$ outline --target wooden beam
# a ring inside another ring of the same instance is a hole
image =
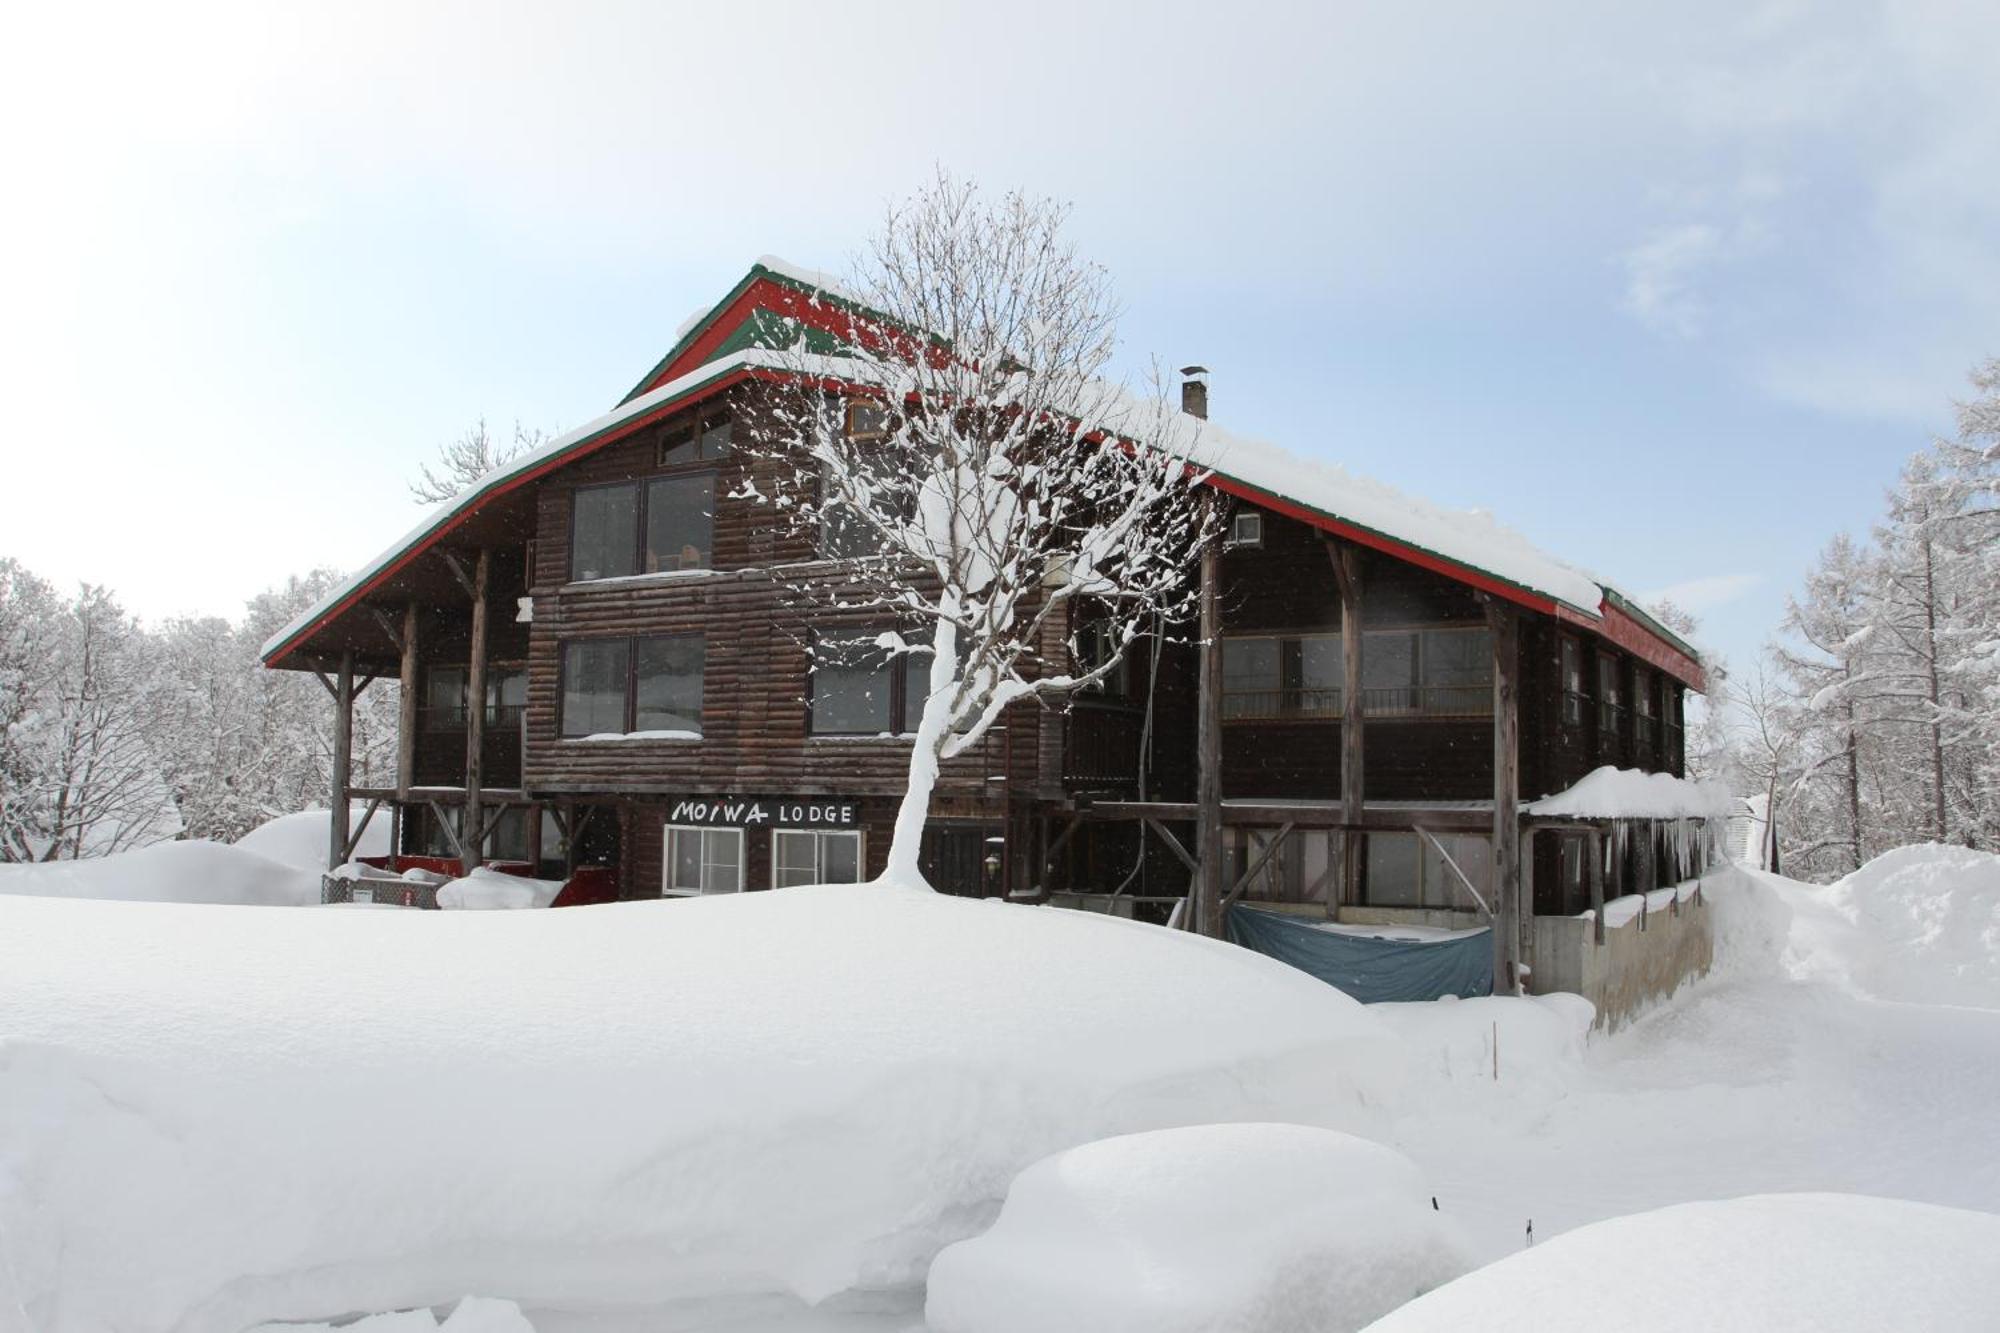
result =
[[[403,647],[404,639],[403,629],[378,606],[373,603],[367,603],[368,612],[395,648],[400,652]]]
[[[466,868],[465,861],[464,844],[459,832],[454,830],[451,820],[447,817],[445,805],[436,800],[430,800],[425,803],[433,814],[462,868]]]
[[[369,824],[383,802],[381,797],[373,797],[368,800],[359,824],[348,839],[343,855],[343,863],[352,859],[365,834]]]
[[[1496,994],[1521,994],[1521,968],[1528,962],[1524,939],[1529,928],[1522,898],[1519,835],[1519,757],[1518,620],[1514,607],[1487,597],[1484,606],[1491,642],[1494,698],[1493,745],[1494,791],[1492,834],[1495,871],[1494,984]]]
[[[476,598],[474,572],[469,569],[458,553],[448,548],[439,548],[439,552],[463,590],[471,597]]]
[[[1359,549],[1350,543],[1327,541],[1327,551],[1333,563],[1341,609],[1343,700],[1341,771],[1341,798],[1344,821],[1351,826],[1361,824],[1365,800],[1363,665],[1365,638],[1362,626],[1362,584]],[[1343,834],[1341,895],[1343,903],[1358,901],[1363,834],[1351,830]]]
[[[357,698],[380,677],[380,673],[376,671],[371,671],[359,677],[355,684],[352,693],[354,698]]]
[[[1197,858],[1189,853],[1171,831],[1158,821],[1146,818],[1143,822],[1144,828],[1148,829],[1161,838],[1175,856],[1188,868],[1192,875],[1198,876],[1200,872],[1200,864]]]
[[[1229,890],[1223,900],[1224,910],[1246,890],[1248,885],[1279,851],[1286,837],[1291,833],[1293,825],[1286,824],[1281,826],[1269,840],[1261,853],[1248,867]]]
[[[1043,891],[1047,892],[1047,884],[1051,874],[1056,856],[1083,824],[1080,817],[1071,817],[1062,831],[1053,841],[1049,843],[1041,860],[1041,880]]]
[[[1359,822],[1350,824],[1340,806],[1321,803],[1246,800],[1226,802],[1222,811],[1225,827],[1271,827],[1290,822],[1301,828],[1370,831],[1411,831],[1419,822],[1435,830],[1485,833],[1491,830],[1492,813],[1483,803],[1464,806],[1364,806]],[[1082,814],[1086,819],[1188,822],[1197,819],[1198,805],[1189,802],[1096,801]]]
[[[464,859],[468,870],[483,863],[484,825],[482,807],[482,780],[488,625],[488,610],[491,557],[490,548],[480,547],[474,565],[472,579],[472,601],[466,710],[467,714],[465,776],[466,799]]]
[[[419,724],[419,684],[418,680],[419,608],[413,597],[405,605],[402,631],[399,644],[401,652],[397,775],[396,780],[399,801],[407,801],[414,782],[416,744]]]
[[[351,781],[354,657],[352,649],[342,651],[336,682],[327,682],[334,696],[335,709],[329,813],[329,872],[344,864],[349,843],[350,823],[349,789]]]
[[[1603,839],[1601,831],[1595,827],[1589,831],[1587,845],[1588,866],[1587,870],[1593,921],[1594,944],[1603,945],[1606,941],[1606,924],[1604,918],[1604,886]]]
[[[1222,933],[1223,837],[1221,775],[1222,747],[1222,633],[1220,595],[1221,523],[1215,491],[1204,492],[1202,514],[1209,533],[1200,557],[1200,640],[1197,737],[1197,851],[1200,864],[1191,887],[1193,906],[1190,925],[1196,932],[1218,939]]]
[[[1469,878],[1448,851],[1430,830],[1418,826],[1414,831],[1432,846],[1490,922],[1494,916],[1493,908],[1478,891]]]
[[[340,697],[340,692],[335,683],[323,669],[313,668],[313,675],[318,679],[329,695],[337,701]]]

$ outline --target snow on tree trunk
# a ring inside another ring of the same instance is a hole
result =
[[[765,392],[767,430],[740,445],[762,463],[739,496],[759,500],[836,564],[789,577],[802,606],[838,614],[846,626],[871,616],[873,650],[893,674],[909,654],[929,654],[927,684],[883,881],[921,886],[920,846],[932,796],[950,760],[977,747],[1010,705],[1033,699],[1064,701],[1112,673],[1132,643],[1158,625],[1179,625],[1194,607],[1189,572],[1211,530],[1195,502],[1199,474],[1187,463],[1196,423],[1167,409],[1160,394],[1135,396],[1105,378],[1115,345],[1113,305],[1103,271],[1080,260],[1063,237],[1065,207],[1012,194],[988,204],[973,186],[944,177],[890,214],[850,292],[822,288],[812,299],[818,322],[772,319],[766,328],[779,374]],[[831,660],[828,641],[813,639],[815,666]]]

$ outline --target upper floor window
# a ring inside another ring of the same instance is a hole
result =
[[[1598,686],[1600,742],[1609,743],[1621,735],[1624,710],[1624,701],[1619,660],[1610,654],[1600,654],[1598,658]]]
[[[705,568],[711,565],[715,474],[703,470],[647,480],[580,487],[572,495],[571,579],[579,581],[626,577],[634,574]]]
[[[1574,636],[1565,635],[1560,638],[1560,669],[1562,700],[1562,720],[1565,725],[1575,727],[1582,726],[1586,704],[1582,645]]]
[[[851,735],[914,734],[921,718],[929,690],[930,651],[926,649],[893,655],[878,645],[874,634],[821,637],[817,644],[816,662],[810,677],[810,732],[815,735]]]
[[[563,645],[560,734],[567,738],[601,735],[660,734],[700,735],[705,643],[701,635],[570,640]]]
[[[422,727],[428,731],[464,730],[468,720],[469,669],[464,665],[428,667],[420,713]],[[489,667],[486,676],[484,718],[488,726],[512,727],[518,725],[527,702],[527,676],[525,668],[518,664],[496,664]]]
[[[1229,546],[1257,547],[1262,545],[1262,512],[1252,509],[1240,509],[1231,516]]]
[[[1466,717],[1490,715],[1492,675],[1490,635],[1483,627],[1367,631],[1363,638],[1362,707],[1366,716]],[[1287,636],[1242,636],[1226,638],[1223,645],[1223,709],[1225,718],[1338,717],[1344,712],[1344,669],[1342,636],[1338,634]]]
[[[1133,653],[1119,643],[1110,625],[1094,619],[1083,624],[1076,631],[1073,652],[1073,668],[1076,675],[1085,675],[1113,662],[1107,673],[1085,688],[1092,694],[1113,698],[1127,698],[1131,693]]]
[[[732,420],[727,412],[710,414],[696,419],[674,423],[662,429],[658,438],[658,458],[660,466],[672,466],[700,461],[716,461],[729,455],[732,441]]]
[[[892,414],[884,404],[874,399],[857,397],[845,400],[843,432],[849,441],[868,441],[886,438],[891,433],[894,424]]]

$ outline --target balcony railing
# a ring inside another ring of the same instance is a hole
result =
[[[469,711],[464,705],[447,707],[429,706],[418,708],[419,729],[426,732],[463,732],[467,728]],[[485,728],[488,735],[518,733],[527,707],[523,704],[502,705],[489,705],[485,711]]]
[[[1141,709],[1129,705],[1078,701],[1065,717],[1064,784],[1074,787],[1129,785],[1136,780],[1143,716]]]
[[[1369,688],[1361,691],[1364,718],[1479,718],[1492,716],[1492,686],[1486,684]],[[1344,689],[1337,687],[1264,690],[1224,691],[1223,712],[1225,720],[1336,720],[1344,715]]]

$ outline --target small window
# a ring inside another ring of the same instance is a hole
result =
[[[669,896],[740,892],[743,887],[743,834],[741,829],[718,829],[667,825],[662,893]]]
[[[1560,638],[1560,664],[1562,697],[1562,720],[1566,726],[1581,727],[1585,714],[1586,701],[1581,643],[1573,637],[1566,635]]]
[[[1229,545],[1241,547],[1260,547],[1262,538],[1262,513],[1255,510],[1239,510],[1232,516]]]
[[[858,882],[860,878],[861,836],[858,832],[791,830],[773,830],[772,887],[779,888],[806,885]]]
[[[1607,742],[1617,739],[1621,732],[1624,707],[1619,659],[1609,654],[1600,654],[1598,658],[1598,684],[1600,740]]]
[[[527,674],[524,666],[499,666],[489,671],[486,686],[485,714],[487,725],[505,728],[518,726],[525,711],[527,700]]]
[[[565,644],[562,665],[561,736],[572,737],[623,733],[627,731],[627,706],[630,683],[630,643],[627,639],[581,640]]]
[[[707,472],[654,479],[647,484],[645,572],[657,572],[709,568],[711,561],[713,517],[714,473]]]
[[[630,576],[638,571],[637,535],[639,492],[635,484],[619,484],[578,488],[573,494],[571,563],[572,579],[581,581]]]
[[[912,734],[917,730],[929,691],[930,649],[920,649],[894,655],[877,645],[875,633],[824,637],[819,640],[809,681],[811,734],[818,736]]]
[[[892,428],[892,416],[880,401],[864,398],[851,398],[845,404],[844,436],[851,441],[879,440],[888,437]]]
[[[683,420],[668,425],[658,434],[658,462],[661,467],[674,466],[703,461],[714,461],[728,456],[732,442],[732,418],[726,413],[714,413],[696,420]]]

